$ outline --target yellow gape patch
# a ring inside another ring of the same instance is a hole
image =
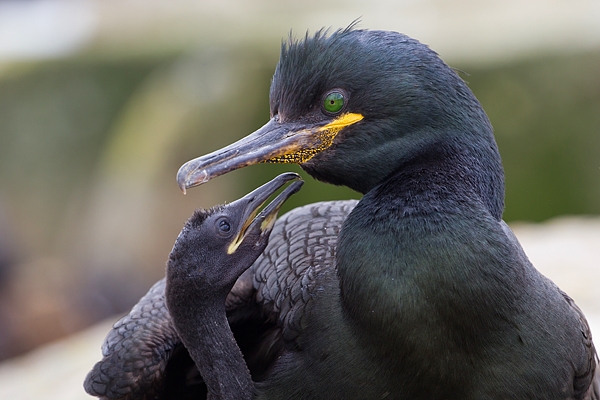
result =
[[[228,247],[227,254],[231,255],[236,251],[243,241],[246,235],[247,230],[251,223],[254,219],[257,213],[258,207],[257,209],[252,212],[252,213],[246,220],[239,234],[236,236]],[[269,215],[261,222],[260,229],[263,233],[268,230],[272,229],[276,221],[277,217],[277,213],[280,209],[283,204],[283,202],[277,206],[273,213]],[[266,199],[259,207],[259,208],[263,206],[266,201]]]
[[[231,243],[228,247],[227,254],[231,255],[235,252],[243,241],[246,234],[248,228],[258,212],[258,208],[262,207],[266,201],[266,198],[246,219],[241,227],[240,232],[236,235]]]
[[[302,148],[294,147],[290,149],[290,152],[270,159],[265,161],[267,163],[290,163],[301,164],[306,162],[314,156],[330,147],[338,133],[344,128],[362,120],[364,118],[363,115],[355,113],[345,113],[328,124],[313,131],[308,129],[302,130],[294,133],[294,135],[312,135],[310,141],[313,145],[312,147]]]
[[[233,254],[238,248],[241,243],[242,243],[243,235],[239,234],[241,235],[236,236],[230,245],[228,246],[227,253],[229,255]]]

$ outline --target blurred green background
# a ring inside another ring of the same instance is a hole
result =
[[[399,30],[429,44],[452,66],[458,69],[483,105],[494,125],[506,172],[506,221],[542,221],[561,215],[600,214],[600,13],[597,1],[532,1],[526,6],[520,2],[430,1],[364,1],[305,2],[229,1],[222,2],[50,1],[0,2],[0,359],[17,355],[40,344],[77,331],[106,317],[125,312],[164,272],[164,262],[183,223],[195,207],[205,207],[235,199],[284,170],[302,171],[296,166],[259,165],[224,176],[182,195],[175,182],[175,173],[183,162],[224,146],[261,126],[268,118],[268,89],[282,40],[292,28],[298,37],[324,26],[343,27],[362,15],[361,28]],[[311,202],[339,198],[358,198],[358,193],[316,182],[301,172],[308,180],[302,191],[286,204],[286,209]]]

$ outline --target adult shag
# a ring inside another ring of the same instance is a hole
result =
[[[514,235],[502,220],[504,189],[503,170],[491,126],[483,109],[464,82],[431,49],[400,33],[346,29],[328,35],[323,32],[284,45],[270,91],[271,120],[253,134],[225,148],[186,163],[177,175],[183,191],[232,170],[260,162],[298,163],[313,177],[333,184],[345,185],[365,194],[358,204],[348,203],[321,204],[292,211],[275,229],[265,252],[233,288],[229,296],[241,305],[229,309],[230,326],[253,327],[254,337],[236,336],[255,380],[257,398],[478,399],[522,398],[533,399],[598,399],[598,387],[593,383],[596,355],[587,321],[572,300],[531,265]],[[318,244],[301,241],[317,237]]]

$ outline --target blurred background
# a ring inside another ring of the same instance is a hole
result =
[[[111,324],[129,309],[154,282],[164,276],[164,263],[181,226],[194,209],[234,200],[279,173],[291,169],[308,178],[303,190],[286,204],[286,210],[301,204],[328,199],[360,198],[355,192],[318,183],[294,166],[260,165],[231,173],[181,195],[174,176],[183,162],[224,146],[261,126],[268,118],[268,90],[282,41],[292,32],[297,37],[324,27],[343,28],[360,16],[359,28],[399,30],[429,45],[467,81],[492,120],[505,167],[507,186],[505,219],[512,225],[534,264],[577,300],[586,313],[594,331],[600,336],[600,71],[600,1],[596,0],[504,0],[431,0],[277,1],[256,0],[192,1],[88,0],[0,1],[0,361],[0,398],[21,399],[47,398],[86,399],[81,386],[85,374],[100,357],[100,345]]]

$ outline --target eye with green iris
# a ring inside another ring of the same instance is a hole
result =
[[[326,112],[331,113],[337,113],[343,108],[344,104],[344,94],[339,91],[333,91],[328,94],[324,97],[323,107]]]

